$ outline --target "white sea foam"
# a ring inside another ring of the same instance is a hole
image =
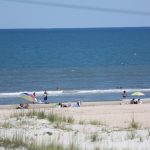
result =
[[[121,93],[125,90],[127,92],[133,92],[137,91],[146,92],[150,92],[150,88],[146,89],[106,89],[100,90],[102,89],[94,90],[84,90],[78,91],[78,93],[83,94],[89,94],[87,93],[91,94],[94,93],[92,94],[101,93]]]
[[[21,92],[6,93],[0,93],[0,98],[8,98],[11,97],[9,98],[14,97],[20,97],[20,94],[25,92],[28,93],[32,94],[34,92],[30,91],[23,91]],[[49,95],[53,96],[57,96],[61,95],[63,91],[47,91]],[[36,95],[38,96],[42,96],[44,92],[42,91],[36,91]]]
[[[146,88],[148,89],[103,89],[87,90],[65,90],[51,91],[47,91],[48,93],[48,95],[52,96],[56,96],[71,95],[77,95],[92,94],[105,94],[109,93],[107,94],[112,93],[121,93],[125,90],[127,92],[133,92],[137,91],[146,92],[150,92],[150,88]],[[8,98],[19,97],[21,93],[26,92],[31,94],[34,92],[32,91],[21,91],[23,92],[18,92],[4,93],[0,93],[0,98]],[[35,91],[37,96],[41,96],[43,95],[43,91]]]

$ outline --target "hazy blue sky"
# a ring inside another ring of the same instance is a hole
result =
[[[0,0],[0,28],[61,28],[94,27],[122,27],[137,26],[135,27],[142,26],[150,26],[150,0],[73,0],[16,0]]]

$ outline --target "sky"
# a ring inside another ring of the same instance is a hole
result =
[[[150,27],[150,0],[0,0],[0,29],[26,28],[85,28],[106,27]]]

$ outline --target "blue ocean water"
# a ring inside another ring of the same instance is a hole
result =
[[[94,29],[16,29],[0,30],[0,104],[14,104],[23,101],[19,96],[20,92],[28,91],[29,93],[36,92],[39,99],[42,99],[42,93],[45,89],[49,91],[49,95],[48,100],[51,102],[80,100],[87,101],[114,100],[120,100],[122,90],[127,89],[129,97],[132,92],[138,90],[142,90],[146,93],[144,97],[150,97],[150,28],[96,28]]]

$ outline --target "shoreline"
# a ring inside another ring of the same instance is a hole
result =
[[[132,99],[123,99],[125,100],[110,101],[87,101],[89,102],[85,101],[81,101],[81,107],[93,106],[110,105],[124,105],[122,104],[130,105],[130,100]],[[53,103],[45,104],[40,104],[36,103],[36,104],[29,103],[29,107],[30,105],[29,109],[38,108],[36,109],[41,108],[50,108],[54,107],[56,103],[52,102]],[[16,105],[17,106],[20,104],[7,104],[1,105],[0,103],[0,109],[16,109]],[[147,104],[150,103],[150,98],[144,98],[146,99],[142,99],[143,104]],[[63,102],[66,104],[72,103],[76,103],[75,101],[73,102]]]

